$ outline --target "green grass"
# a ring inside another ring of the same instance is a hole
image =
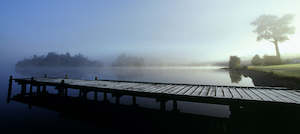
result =
[[[248,66],[248,69],[251,70],[261,71],[265,72],[269,72],[281,77],[289,77],[296,78],[300,79],[300,64],[284,64],[286,65],[281,65],[265,66]]]

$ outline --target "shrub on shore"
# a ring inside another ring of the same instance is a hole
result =
[[[271,56],[265,55],[263,61],[264,61],[264,65],[280,65],[282,63],[280,58],[277,56]]]
[[[272,56],[264,55],[264,56],[262,59],[259,55],[256,55],[252,58],[251,63],[251,64],[255,66],[268,65],[279,65],[283,63],[280,58],[276,56]]]
[[[251,61],[252,65],[258,66],[263,65],[264,61],[262,58],[261,59],[259,55],[255,55],[252,59]]]

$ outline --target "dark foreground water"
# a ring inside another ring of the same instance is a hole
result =
[[[298,108],[289,108],[275,107],[269,108],[259,107],[244,110],[243,112],[233,115],[230,111],[228,106],[185,102],[178,102],[178,106],[181,113],[177,113],[171,112],[172,104],[167,102],[167,108],[168,112],[164,113],[158,111],[159,105],[154,99],[144,98],[137,98],[137,102],[140,108],[130,106],[131,101],[129,96],[125,96],[121,98],[121,102],[122,106],[116,106],[113,98],[109,95],[110,104],[103,103],[85,102],[76,99],[70,100],[56,96],[43,97],[43,98],[36,97],[17,99],[7,102],[8,80],[9,75],[16,77],[40,77],[46,74],[52,77],[62,77],[67,73],[69,78],[86,79],[92,79],[96,76],[102,79],[138,81],[161,82],[223,85],[248,86],[255,86],[252,80],[241,75],[219,69],[219,67],[166,67],[160,68],[156,67],[140,68],[59,68],[52,69],[48,68],[39,69],[37,68],[25,69],[16,69],[12,66],[4,66],[0,70],[0,128],[3,133],[105,133],[205,133],[265,133],[274,132],[289,133],[298,131],[296,127],[299,122]],[[20,86],[13,84],[13,88],[12,97],[20,93]],[[100,101],[103,97],[100,93],[98,97]],[[89,94],[90,101],[93,97],[93,94]],[[70,94],[78,94],[75,90]],[[55,92],[54,88],[48,90]]]

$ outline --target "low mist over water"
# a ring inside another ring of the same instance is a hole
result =
[[[171,83],[184,83],[191,84],[214,85],[221,85],[228,86],[232,85],[237,86],[254,86],[251,79],[244,76],[240,74],[226,70],[220,69],[223,67],[211,66],[202,66],[198,67],[76,67],[58,67],[50,68],[44,67],[40,68],[36,67],[34,68],[16,69],[16,76],[25,76],[29,77],[33,76],[38,77],[43,77],[45,73],[50,77],[63,77],[67,74],[71,78],[84,79],[88,79],[92,80],[96,76],[101,79],[108,80],[118,80],[133,81],[148,82]]]

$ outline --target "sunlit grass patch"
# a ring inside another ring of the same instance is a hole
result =
[[[284,64],[286,65],[281,65],[265,66],[249,66],[248,69],[251,70],[255,70],[259,71],[268,72],[272,73],[278,76],[288,77],[299,78],[300,78],[300,64]]]

